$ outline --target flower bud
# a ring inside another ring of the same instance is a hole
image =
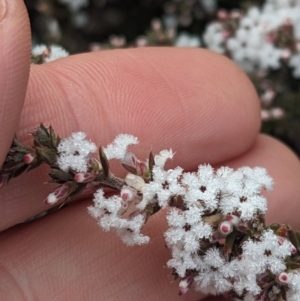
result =
[[[229,221],[232,225],[237,226],[240,222],[240,218],[236,215],[232,214],[228,214],[226,217],[227,221]]]
[[[283,284],[287,284],[289,282],[289,278],[290,278],[288,274],[285,272],[283,272],[278,275],[278,279],[279,283]]]
[[[233,230],[233,227],[231,222],[227,221],[222,221],[219,225],[218,229],[221,235],[226,236],[230,234]]]
[[[27,153],[29,154],[25,154],[23,157],[23,161],[27,164],[29,164],[33,162],[35,158],[31,153]]]
[[[187,277],[183,279],[179,282],[179,291],[178,293],[180,296],[186,293],[187,293],[187,292],[191,286],[192,282],[193,282],[193,278],[191,277]]]
[[[134,188],[138,191],[142,191],[145,186],[145,181],[139,176],[129,173],[128,173],[125,178],[125,180],[126,184]]]
[[[86,173],[79,173],[75,174],[74,179],[77,183],[83,183],[91,181],[95,179],[96,178],[96,174],[94,173],[88,172]]]
[[[70,192],[70,188],[69,184],[65,183],[57,188],[51,193],[48,196],[44,201],[44,204],[49,206],[54,204],[58,202],[67,198]]]
[[[128,171],[132,173],[137,173],[137,162],[139,161],[136,157],[135,155],[130,152],[126,152],[126,153],[122,161],[121,162],[122,166]]]
[[[291,253],[294,255],[298,252],[297,248],[293,245],[291,243]]]
[[[123,186],[120,193],[121,198],[125,201],[124,202],[128,203],[132,201],[135,197],[137,192],[134,188],[127,186]]]

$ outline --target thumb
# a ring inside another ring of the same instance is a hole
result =
[[[26,91],[30,65],[30,46],[31,42],[29,22],[25,6],[22,0],[0,0],[0,77],[0,165],[1,166],[9,149],[13,136],[17,129]]]

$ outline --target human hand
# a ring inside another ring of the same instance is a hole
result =
[[[152,147],[154,153],[166,148],[172,148],[176,153],[171,166],[180,166],[188,170],[195,170],[199,164],[228,165],[235,168],[244,165],[265,167],[275,180],[274,190],[267,193],[270,208],[267,215],[267,222],[289,223],[296,228],[300,227],[297,215],[297,204],[300,194],[298,182],[300,177],[300,165],[294,154],[284,146],[272,138],[258,134],[260,123],[260,107],[255,91],[244,73],[228,60],[218,55],[200,49],[138,49],[82,54],[39,66],[30,66],[29,48],[30,42],[29,28],[24,6],[20,0],[8,1],[8,13],[0,25],[1,51],[1,101],[1,142],[0,157],[2,162],[9,148],[13,135],[18,127],[18,137],[28,145],[31,141],[27,134],[42,122],[51,125],[62,138],[76,131],[83,131],[98,145],[106,145],[119,133],[129,133],[139,137],[140,143],[134,152],[141,158],[145,158]],[[47,179],[47,168],[42,167],[10,182],[0,192],[0,241],[0,300],[89,300],[186,300],[194,301],[204,297],[192,291],[181,297],[177,295],[177,284],[164,266],[170,255],[164,244],[163,233],[166,227],[163,211],[151,217],[144,230],[151,238],[150,244],[139,247],[126,247],[114,233],[103,233],[93,219],[88,216],[86,208],[92,202],[89,198],[29,224],[16,225],[46,209],[42,202],[54,186],[42,185]],[[24,108],[20,115],[27,85],[27,90]],[[117,166],[114,170],[116,175],[123,172]],[[30,74],[28,85],[27,80],[29,68]]]

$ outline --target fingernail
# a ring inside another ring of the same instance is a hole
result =
[[[6,4],[6,0],[0,0],[0,22],[3,20],[6,14],[6,7],[7,9]]]

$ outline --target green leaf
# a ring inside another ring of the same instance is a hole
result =
[[[237,233],[234,231],[228,235],[225,240],[224,251],[224,255],[227,260],[229,259],[230,254],[231,254],[234,243],[236,236]]]
[[[56,159],[57,155],[54,149],[51,149],[47,147],[42,146],[40,147],[36,147],[37,154],[45,161],[51,166],[55,165],[56,163]]]
[[[104,152],[102,147],[100,147],[99,150],[99,156],[100,160],[104,173],[104,174],[107,178],[109,174],[109,163],[107,158]]]
[[[155,164],[154,156],[153,155],[152,151],[150,151],[149,156],[148,164],[150,173],[150,179],[152,182],[153,178],[153,168]]]

